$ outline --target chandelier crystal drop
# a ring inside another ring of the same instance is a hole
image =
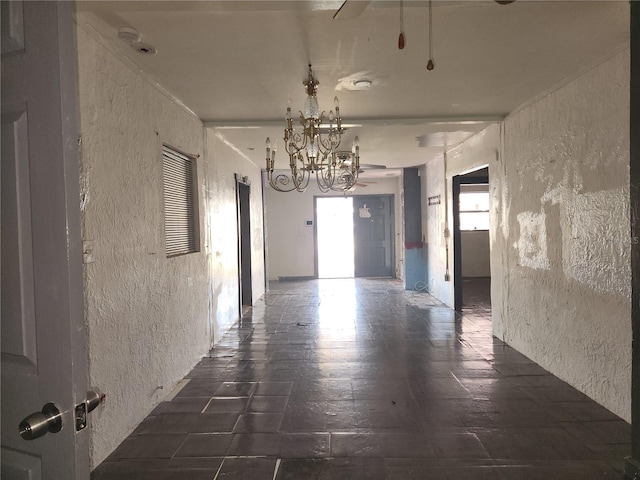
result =
[[[354,189],[360,168],[359,147],[358,137],[355,137],[352,151],[339,151],[343,132],[338,97],[334,98],[335,114],[332,109],[327,116],[328,126],[324,124],[326,112],[320,112],[317,96],[318,81],[314,78],[311,66],[309,64],[308,79],[303,82],[307,96],[299,118],[302,132],[294,131],[290,100],[286,112],[286,127],[284,131],[284,148],[289,156],[290,174],[273,172],[277,146],[272,144],[268,137],[266,141],[266,166],[267,178],[271,187],[278,191],[285,192],[296,191],[303,192],[309,184],[311,177],[315,176],[320,192],[338,191],[342,192]]]

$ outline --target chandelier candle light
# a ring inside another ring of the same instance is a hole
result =
[[[352,151],[338,151],[344,131],[340,114],[338,98],[334,97],[335,111],[331,110],[328,116],[329,126],[323,126],[324,112],[320,113],[317,98],[317,90],[319,83],[313,76],[311,66],[309,64],[308,79],[303,82],[307,96],[304,105],[304,111],[299,113],[302,132],[296,132],[293,127],[290,100],[286,112],[286,127],[284,131],[284,147],[289,156],[290,176],[286,174],[274,174],[274,165],[277,146],[271,146],[270,138],[266,139],[266,166],[267,176],[270,186],[278,191],[285,192],[295,191],[303,192],[308,186],[311,176],[315,175],[319,189],[324,193],[331,191],[347,191],[354,188],[357,181],[360,168],[359,149],[359,139],[355,137]]]

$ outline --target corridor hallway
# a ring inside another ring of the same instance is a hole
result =
[[[273,282],[264,298],[188,375],[173,400],[162,402],[92,475],[93,480],[202,480],[225,479],[275,480],[390,480],[533,479],[556,480],[622,478],[623,458],[630,453],[630,426],[491,335],[491,319],[467,309],[461,318],[425,293],[407,292],[396,280],[346,279],[297,282]]]

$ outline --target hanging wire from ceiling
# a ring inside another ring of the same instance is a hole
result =
[[[435,67],[433,59],[433,52],[432,48],[433,40],[433,33],[432,10],[432,0],[429,0],[428,5],[428,10],[429,32],[428,44],[429,54],[429,59],[426,67],[428,71],[432,71]]]
[[[404,21],[403,14],[403,0],[400,0],[400,33],[398,39],[398,47],[400,50],[404,49],[405,45]]]

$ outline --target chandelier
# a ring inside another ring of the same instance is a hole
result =
[[[317,184],[321,192],[338,191],[344,192],[354,188],[357,181],[360,168],[359,149],[359,141],[356,135],[352,151],[338,151],[344,131],[340,114],[338,98],[334,97],[335,113],[331,110],[328,116],[328,126],[324,124],[325,112],[320,113],[317,97],[317,88],[319,83],[315,78],[309,64],[308,79],[303,82],[307,96],[299,120],[303,130],[297,133],[293,127],[290,100],[286,112],[286,127],[284,131],[284,147],[289,157],[290,174],[273,172],[277,145],[272,145],[268,137],[266,141],[266,166],[267,178],[271,187],[280,192],[305,191],[312,176],[316,177]]]

